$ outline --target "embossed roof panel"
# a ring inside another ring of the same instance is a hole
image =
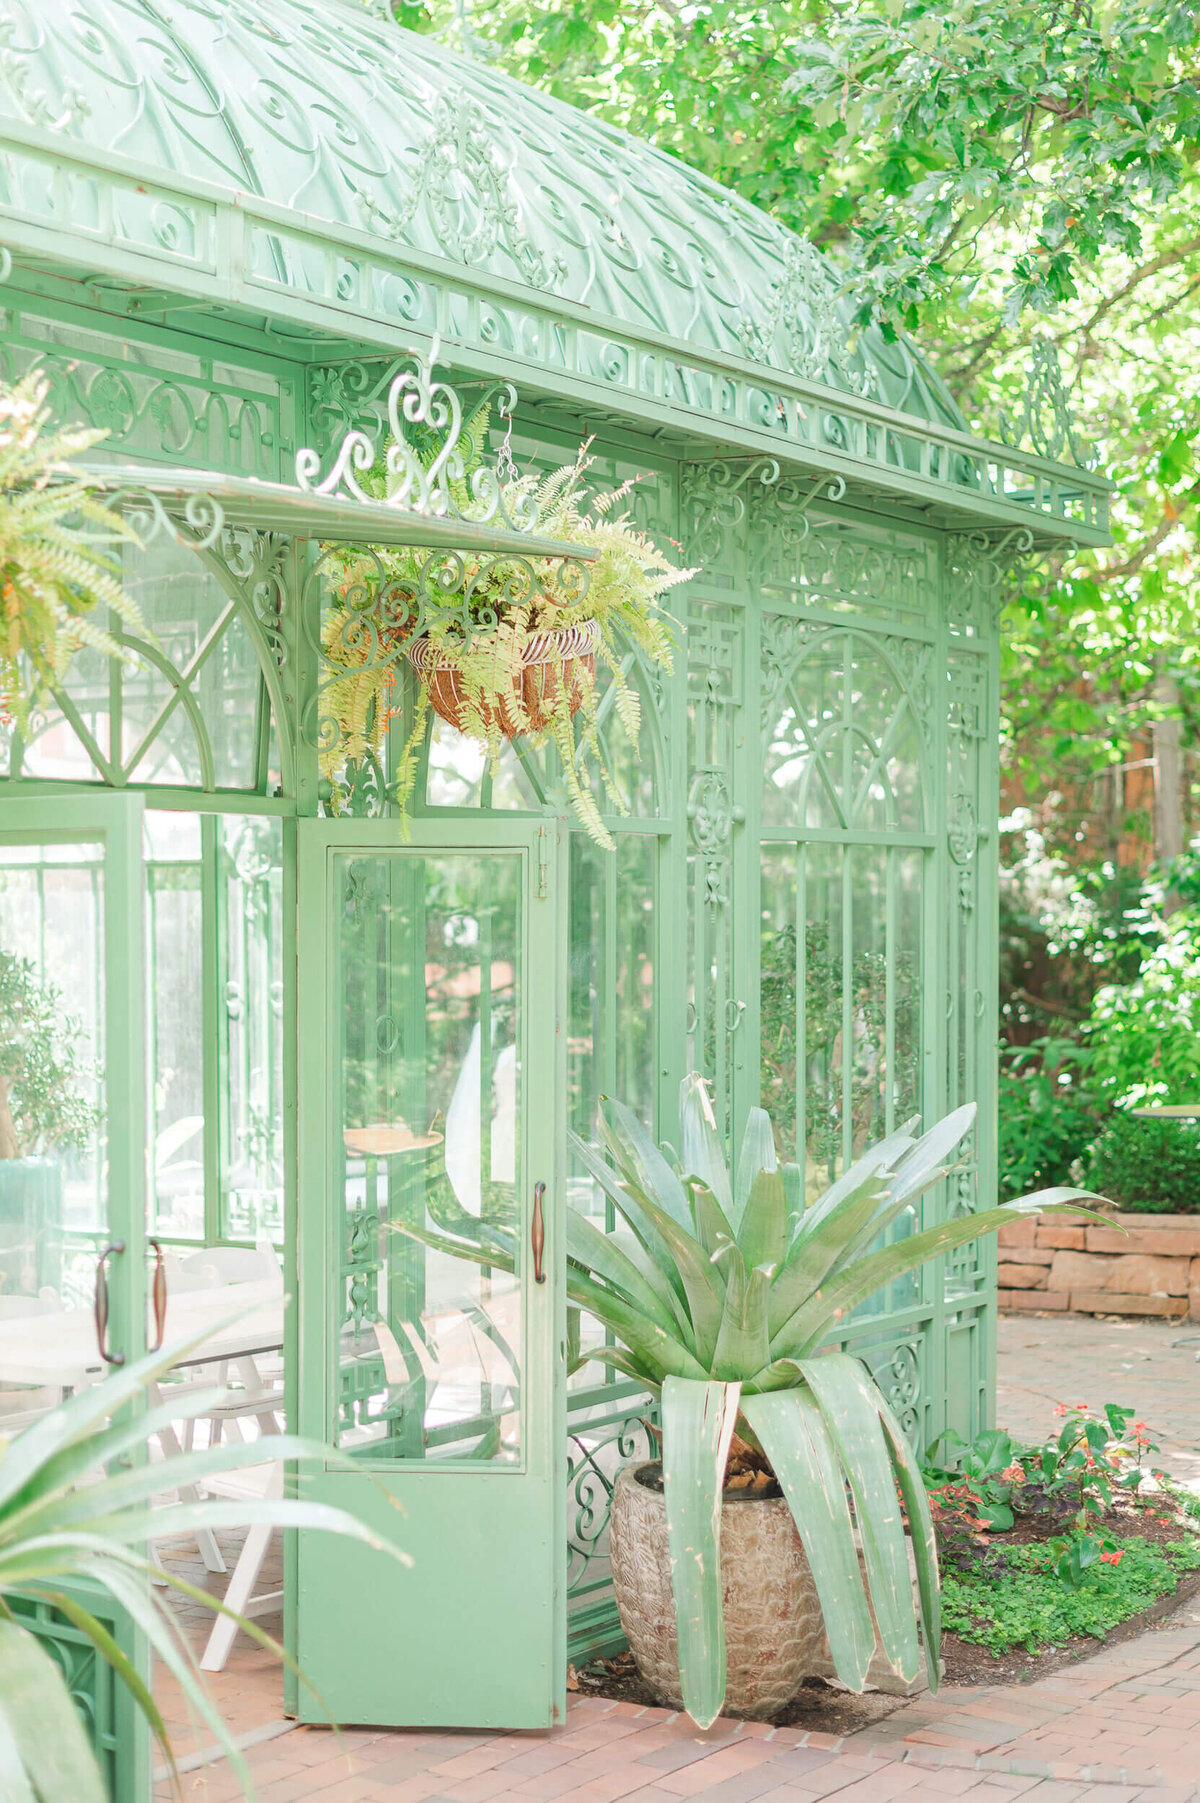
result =
[[[905,342],[889,345],[871,333],[850,351],[835,276],[821,253],[761,211],[675,160],[617,129],[341,0],[6,0],[0,105],[10,113],[179,176],[197,177],[501,277],[698,348],[734,355],[870,397],[918,417],[961,427],[962,419],[944,386]]]

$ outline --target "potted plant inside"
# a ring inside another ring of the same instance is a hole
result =
[[[639,1669],[663,1698],[707,1727],[724,1707],[752,1717],[777,1713],[827,1654],[840,1681],[861,1691],[876,1650],[901,1681],[912,1682],[920,1666],[919,1623],[930,1687],[938,1678],[939,1592],[933,1528],[916,1458],[874,1378],[856,1358],[822,1346],[832,1329],[878,1289],[927,1261],[1030,1211],[1077,1208],[1082,1190],[1048,1190],[882,1244],[887,1228],[946,1175],[948,1159],[973,1123],[974,1107],[962,1108],[919,1138],[913,1122],[869,1150],[820,1199],[805,1207],[798,1166],[778,1166],[769,1117],[752,1109],[734,1177],[726,1166],[703,1079],[692,1075],[681,1089],[682,1160],[673,1164],[629,1109],[608,1101],[602,1123],[604,1149],[573,1138],[574,1150],[618,1212],[624,1230],[607,1235],[574,1206],[567,1209],[567,1296],[607,1328],[612,1343],[582,1355],[606,1362],[661,1395],[663,1463],[622,1471],[613,1498],[611,1550],[617,1605]],[[457,1256],[512,1270],[515,1250],[511,1233],[463,1220],[454,1235],[398,1224],[398,1229]],[[727,1488],[731,1458],[740,1487]],[[914,1605],[909,1546],[918,1580]]]
[[[625,667],[631,650],[662,670],[671,667],[672,628],[660,605],[664,593],[696,572],[675,566],[622,510],[635,485],[632,479],[607,492],[588,492],[584,481],[592,464],[587,441],[574,461],[541,476],[515,473],[502,482],[482,464],[489,420],[485,407],[468,422],[461,440],[462,458],[448,491],[465,518],[479,477],[495,478],[504,518],[536,521],[540,533],[596,552],[587,566],[547,556],[465,552],[447,557],[414,549],[333,555],[334,599],[322,626],[322,652],[329,669],[322,710],[338,727],[319,757],[334,812],[349,806],[356,774],[364,762],[382,774],[386,729],[396,714],[396,658],[401,649],[419,681],[411,728],[394,774],[391,793],[403,811],[410,800],[431,711],[485,747],[493,773],[506,743],[524,737],[534,748],[554,742],[571,806],[594,841],[612,847],[596,796],[596,782],[619,812],[624,805],[604,758],[599,734],[597,665],[607,669],[621,726],[637,742],[641,701]],[[382,497],[389,486],[385,456],[363,480],[364,490]]]
[[[96,1131],[101,1115],[80,1088],[90,1074],[81,1053],[84,1040],[79,1023],[66,1014],[58,988],[40,980],[32,962],[0,949],[0,1286],[5,1292],[34,1294],[46,1285],[57,1289],[60,1277],[62,1156],[86,1148]]]

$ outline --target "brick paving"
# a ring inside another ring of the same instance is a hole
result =
[[[284,1723],[279,1675],[267,1656],[240,1637],[225,1672],[211,1681],[218,1702],[239,1737],[259,1738],[246,1755],[263,1803],[595,1803],[854,1803],[935,1803],[960,1796],[991,1803],[1200,1803],[1200,1600],[1178,1611],[1166,1625],[1029,1686],[957,1687],[916,1699],[848,1737],[722,1719],[706,1735],[677,1713],[573,1697],[565,1726],[549,1733],[329,1730]],[[1167,1469],[1200,1488],[1200,1372],[1191,1349],[1169,1349],[1180,1328],[1161,1323],[1013,1317],[1001,1321],[997,1418],[1021,1437],[1037,1437],[1051,1425],[1055,1401],[1129,1402],[1152,1423]],[[243,1794],[225,1762],[203,1763],[209,1734],[189,1725],[173,1685],[157,1687],[181,1759],[186,1803],[232,1803]]]

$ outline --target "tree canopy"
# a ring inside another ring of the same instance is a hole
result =
[[[429,0],[425,6],[392,0],[397,17],[657,143],[827,248],[841,270],[856,319],[915,332],[973,423],[995,435],[1005,413],[1015,418],[1036,338],[1053,342],[1078,416],[1080,444],[1117,483],[1113,549],[1063,560],[1008,608],[1006,714],[1011,793],[1037,803],[1049,840],[1099,856],[1109,853],[1121,812],[1120,767],[1145,755],[1144,735],[1167,715],[1181,720],[1185,751],[1200,743],[1200,636],[1193,590],[1200,500],[1200,176],[1200,19],[1190,0],[1060,4],[1055,0],[773,0],[757,6],[730,0],[584,0],[533,10],[515,0]],[[1107,804],[1093,809],[1096,778],[1108,777]]]

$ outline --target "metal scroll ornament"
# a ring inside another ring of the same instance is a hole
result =
[[[465,436],[462,398],[449,383],[433,378],[440,342],[435,338],[428,360],[412,350],[391,381],[387,395],[386,412],[389,440],[382,455],[374,438],[358,426],[346,433],[327,474],[321,475],[321,455],[310,446],[297,451],[295,462],[297,484],[303,491],[476,525],[498,522],[512,531],[531,533],[537,526],[537,505],[517,480],[504,482],[499,468],[477,462],[477,448],[471,436]],[[517,395],[510,384],[502,384],[492,391],[499,415],[511,425]],[[361,484],[358,473],[375,472],[374,492]],[[500,458],[512,470],[506,444]]]

